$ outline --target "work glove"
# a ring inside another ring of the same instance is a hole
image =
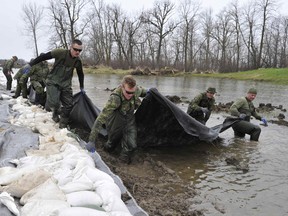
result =
[[[240,120],[241,118],[243,121],[246,117],[246,114],[242,113],[239,115]]]
[[[32,69],[31,68],[30,64],[25,64],[27,65],[24,65],[22,73],[25,74],[30,73],[28,72]]]
[[[202,110],[203,114],[207,115],[209,112],[209,110],[207,108],[201,107],[201,112]]]
[[[263,117],[262,116],[261,120],[265,126],[268,126],[267,120]]]
[[[96,150],[95,142],[91,141],[90,140],[87,144],[86,142],[85,148],[90,152],[94,153]]]
[[[85,90],[83,89],[85,88],[80,88],[80,92],[83,94],[86,94]]]

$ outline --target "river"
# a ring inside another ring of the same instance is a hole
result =
[[[169,167],[177,171],[183,181],[197,189],[200,194],[191,201],[191,209],[205,210],[205,215],[231,215],[235,216],[250,215],[265,216],[278,215],[288,215],[288,156],[287,127],[270,123],[268,127],[263,127],[259,142],[250,141],[248,136],[244,139],[234,138],[232,128],[220,134],[220,137],[224,139],[220,145],[214,145],[202,143],[175,149],[154,149],[150,150],[154,158],[163,162]],[[284,108],[288,109],[288,86],[276,85],[269,83],[249,81],[240,81],[228,79],[223,79],[184,77],[142,76],[136,76],[137,83],[146,88],[154,87],[164,95],[184,97],[190,100],[209,86],[215,87],[217,91],[216,102],[227,103],[245,95],[247,90],[252,86],[257,88],[258,94],[254,102],[256,107],[261,103],[270,103],[275,106],[283,105]],[[102,109],[106,102],[111,92],[104,89],[112,89],[119,85],[122,76],[118,75],[105,74],[101,75],[87,74],[85,78],[85,89],[88,96],[98,108]],[[227,113],[212,113],[211,117],[207,123],[208,127],[222,123]],[[236,158],[242,164],[247,165],[248,172],[244,172],[226,163],[225,158]],[[268,120],[276,117],[280,111],[263,114]],[[76,93],[78,86],[77,75],[72,81]],[[178,106],[185,111],[187,110],[187,102]],[[256,125],[260,121],[252,120]]]

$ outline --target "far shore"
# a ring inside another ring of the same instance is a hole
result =
[[[169,68],[161,69],[158,71],[154,71],[147,68],[141,68],[125,70],[119,69],[115,69],[108,67],[97,66],[92,68],[85,67],[84,70],[85,73],[102,74],[124,74],[122,75],[130,74],[138,75],[173,76],[189,76],[221,78],[229,79],[246,80],[250,80],[262,82],[270,82],[275,84],[284,85],[288,85],[288,68],[260,68],[260,69],[241,72],[226,73],[206,72],[194,73],[196,72],[183,72],[175,70]]]

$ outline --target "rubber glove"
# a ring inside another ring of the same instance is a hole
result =
[[[80,92],[83,94],[86,94],[85,90],[83,89],[85,88],[80,88]]]
[[[246,117],[246,114],[242,113],[239,115],[240,120],[241,118],[243,121]]]
[[[205,113],[205,115],[209,113],[209,110],[207,108],[201,107],[201,111],[202,111],[204,115]]]
[[[96,151],[96,147],[94,142],[92,141],[88,141],[90,142],[86,143],[85,148],[90,152],[94,153]]]
[[[262,116],[261,120],[265,126],[268,126],[267,120],[263,117]]]

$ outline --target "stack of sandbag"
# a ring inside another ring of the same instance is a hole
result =
[[[51,121],[51,114],[36,106],[28,106],[22,97],[15,99],[16,103],[12,108],[20,112],[18,117],[11,117],[10,122],[17,125],[28,127],[39,134],[39,149],[31,149],[26,152],[26,156],[18,159],[14,159],[10,161],[16,167],[4,167],[0,168],[0,191],[3,191],[20,200],[20,207],[19,211],[21,216],[69,216],[87,216],[91,215],[104,216],[126,216],[131,215],[127,207],[121,199],[121,191],[110,176],[96,168],[93,160],[89,153],[81,147],[75,138],[71,135],[67,129],[59,129],[58,124]]]

